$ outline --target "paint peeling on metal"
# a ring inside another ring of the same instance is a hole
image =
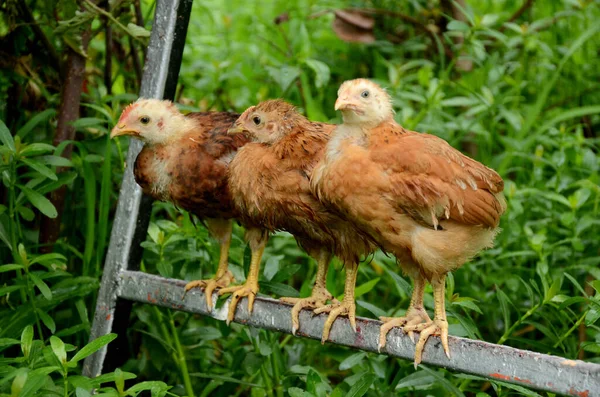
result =
[[[580,397],[589,397],[589,390],[582,391],[580,392],[576,390],[573,388],[572,387],[569,391],[569,394]]]
[[[449,336],[449,343],[453,358],[447,359],[438,337],[431,337],[426,344],[423,356],[423,363],[443,367],[457,371],[472,374],[536,389],[582,397],[600,397],[600,365],[576,360],[572,360],[485,342]],[[227,315],[230,299],[208,313],[204,294],[199,290],[192,290],[182,300],[185,282],[180,280],[167,279],[139,272],[126,271],[121,274],[121,298],[146,303],[148,292],[159,291],[157,305],[204,315],[223,321]],[[274,331],[290,333],[292,328],[291,315],[292,306],[285,304],[273,299],[257,296],[252,315],[248,314],[246,298],[240,300],[234,321],[243,324]],[[376,353],[381,321],[357,317],[357,333],[353,332],[347,318],[339,318],[332,327],[328,342]],[[397,328],[390,331],[384,353],[394,357],[410,360],[414,358],[415,344],[406,333]],[[305,310],[300,313],[300,328],[296,335],[319,340],[327,314],[314,315]]]

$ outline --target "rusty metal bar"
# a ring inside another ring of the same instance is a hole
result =
[[[117,311],[119,273],[127,269],[137,269],[143,251],[138,243],[144,240],[150,216],[151,200],[143,195],[133,176],[132,167],[143,143],[136,140],[131,140],[127,157],[125,170],[107,254],[90,337],[90,341],[111,332],[116,315],[125,316],[124,321],[129,317],[125,306]],[[155,16],[146,58],[140,92],[140,97],[149,98],[170,99],[174,97],[193,0],[157,0]],[[84,360],[83,374],[92,377],[100,375],[108,349],[105,347]]]
[[[600,396],[600,365],[543,354],[490,343],[450,336],[451,360],[446,357],[437,337],[429,338],[424,353],[423,363],[536,389],[576,396]],[[120,274],[120,297],[130,300],[208,316],[224,321],[227,315],[229,300],[209,315],[203,292],[194,288],[184,297],[184,281],[164,278],[140,272],[125,271]],[[252,315],[248,317],[246,297],[239,303],[234,321],[259,328],[291,334],[291,306],[269,298],[257,297]],[[346,318],[339,318],[332,327],[330,339],[332,343],[376,353],[380,321],[357,317],[357,333],[353,332]],[[395,329],[390,332],[384,354],[412,361],[415,346],[409,337],[400,330]],[[300,317],[301,326],[297,335],[315,339],[320,339],[326,315],[313,316],[309,311],[302,311]]]

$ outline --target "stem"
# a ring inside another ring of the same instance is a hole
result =
[[[142,44],[144,44],[143,39],[142,41],[139,37],[133,36],[132,36],[128,29],[123,25],[110,13],[104,10],[89,0],[85,0],[85,4],[86,4],[92,9],[98,13],[101,14],[107,18],[126,33]]]
[[[11,248],[13,259],[16,264],[23,264],[18,253],[17,243],[15,211],[15,190],[16,168],[13,160],[10,167],[11,182],[8,189],[9,203],[9,229]],[[20,288],[20,295],[22,304],[27,303],[27,292]],[[17,280],[22,282],[23,278],[22,270],[17,268]]]
[[[169,310],[169,322],[178,355],[178,359],[183,380],[188,397],[194,397],[194,393],[190,378],[186,360],[184,351],[179,339],[178,335],[177,330],[175,326],[171,312]]]
[[[573,331],[579,327],[579,326],[584,320],[588,312],[587,310],[586,310],[573,326],[563,335],[558,340],[553,347],[553,348],[557,348]]]
[[[530,309],[518,320],[506,331],[498,341],[497,344],[503,344],[513,332],[515,329],[517,327],[526,319],[534,313],[541,305],[540,303],[539,303],[535,305]]]

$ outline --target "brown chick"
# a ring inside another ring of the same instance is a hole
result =
[[[379,349],[385,346],[387,333],[395,326],[400,326],[412,336],[412,332],[420,332],[415,353],[415,366],[421,362],[423,347],[431,334],[439,334],[445,351],[449,358],[448,333],[444,299],[446,274],[460,267],[483,249],[491,246],[498,231],[499,220],[506,207],[503,195],[503,180],[495,171],[464,155],[436,136],[406,130],[394,121],[391,100],[388,94],[376,84],[364,79],[346,81],[339,89],[335,109],[342,112],[344,123],[336,128],[327,146],[325,158],[312,175],[311,186],[321,200],[336,209],[374,239],[386,251],[395,255],[402,270],[414,280],[414,289],[410,305],[404,318],[382,318]],[[425,281],[431,282],[434,292],[435,316],[432,322],[422,304]]]
[[[228,270],[228,252],[231,240],[232,220],[237,215],[232,204],[227,182],[228,165],[238,149],[248,141],[244,136],[233,137],[226,134],[227,130],[237,118],[238,114],[226,112],[205,112],[182,114],[171,101],[151,99],[139,99],[124,110],[117,124],[111,132],[111,138],[123,135],[129,135],[143,141],[145,145],[135,161],[134,172],[136,181],[142,188],[144,193],[158,200],[171,202],[177,206],[192,213],[205,222],[210,233],[216,238],[220,245],[220,256],[218,268],[214,278],[190,282],[186,286],[186,291],[198,286],[205,288],[207,310],[212,311],[212,295],[215,289],[228,286],[233,282],[233,276]]]
[[[298,113],[294,107],[282,100],[270,100],[249,108],[239,118],[229,133],[244,133],[252,141],[240,150],[230,166],[230,188],[235,206],[240,214],[242,223],[271,231],[284,230],[293,234],[300,246],[317,261],[318,269],[315,283],[311,296],[303,299],[293,298],[281,298],[286,302],[295,304],[292,311],[293,333],[299,328],[299,312],[304,308],[316,309],[315,313],[329,312],[322,335],[322,343],[328,339],[330,329],[337,316],[348,315],[352,326],[356,330],[354,291],[359,257],[372,251],[373,245],[367,236],[358,232],[353,225],[327,210],[311,192],[309,179],[314,167],[322,157],[330,132],[336,126],[320,123],[313,123]],[[336,255],[344,262],[346,270],[346,286],[343,302],[325,303],[333,297],[326,289],[326,276],[332,255]]]

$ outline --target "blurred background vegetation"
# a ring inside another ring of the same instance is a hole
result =
[[[312,120],[340,122],[332,107],[341,81],[366,76],[386,86],[394,100],[397,121],[407,128],[435,134],[496,170],[505,178],[508,207],[496,245],[448,278],[447,303],[451,334],[600,363],[600,245],[598,132],[600,128],[600,3],[590,0],[424,0],[318,1],[195,0],[176,99],[184,110],[242,110],[264,99],[282,97],[294,103]],[[191,395],[314,396],[459,395],[478,396],[541,395],[524,388],[421,365],[415,372],[410,362],[232,324],[231,328],[213,319],[141,305],[132,310],[120,363],[98,380],[81,377],[81,359],[116,337],[112,335],[86,346],[128,143],[107,138],[123,106],[136,99],[155,5],[152,0],[7,0],[0,3],[0,176],[0,396],[89,395],[92,388],[101,386],[106,395]],[[204,231],[171,205],[157,202],[154,206],[142,266],[143,271],[189,280],[212,275],[218,259],[218,246]],[[401,315],[408,305],[411,288],[392,259],[380,254],[360,267],[356,293],[360,316]],[[263,265],[261,292],[273,296],[308,295],[316,267],[283,232],[270,241]],[[247,258],[240,228],[236,229],[230,260],[237,281],[243,280]],[[341,265],[335,261],[327,283],[332,294],[343,294]],[[429,286],[424,300],[430,311],[434,303]]]

